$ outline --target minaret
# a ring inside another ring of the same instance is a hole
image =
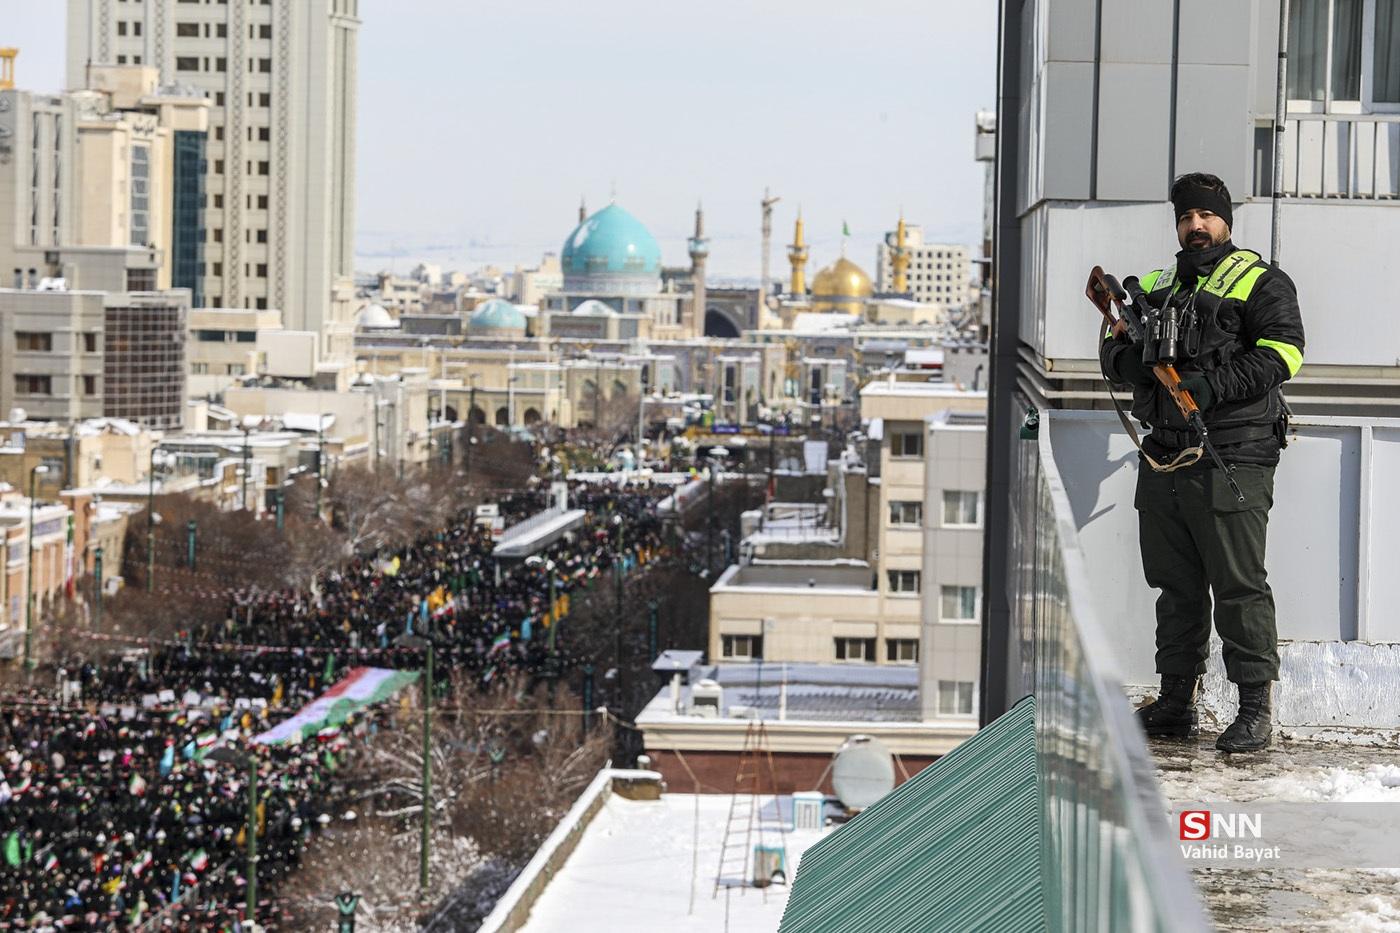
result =
[[[900,217],[896,228],[895,241],[891,250],[891,261],[893,272],[893,291],[900,294],[908,293],[907,271],[909,263],[909,256],[906,247],[906,225],[901,211]]]
[[[708,239],[704,236],[703,225],[703,207],[697,203],[694,235],[688,241],[688,251],[692,263],[691,272],[693,285],[691,337],[703,336],[706,302],[705,265],[708,255]]]
[[[792,268],[790,281],[789,294],[798,299],[805,294],[807,290],[805,280],[805,266],[809,257],[809,251],[803,237],[803,221],[799,210],[795,225],[794,242],[788,245],[788,257]]]
[[[581,197],[578,212],[578,222],[581,223],[585,221],[587,217],[587,213],[584,198]]]

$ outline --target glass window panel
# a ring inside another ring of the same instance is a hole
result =
[[[1331,92],[1333,100],[1360,100],[1362,0],[1334,0],[1333,42],[1331,80]]]
[[[1290,12],[1287,84],[1289,98],[1297,100],[1324,100],[1325,90],[1326,47],[1329,0],[1293,0]]]
[[[1374,76],[1372,97],[1376,103],[1400,103],[1400,0],[1376,0],[1374,50]]]

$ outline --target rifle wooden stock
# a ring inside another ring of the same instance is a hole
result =
[[[1086,297],[1098,308],[1105,319],[1114,337],[1129,335],[1129,327],[1123,305],[1126,293],[1114,278],[1097,265],[1091,270],[1085,291]],[[1153,368],[1154,375],[1168,392],[1185,420],[1190,421],[1199,408],[1189,391],[1180,387],[1181,378],[1173,365],[1156,364]]]

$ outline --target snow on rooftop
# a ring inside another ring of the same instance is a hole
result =
[[[747,933],[771,933],[778,928],[790,889],[780,885],[766,889],[726,888],[715,897],[715,880],[732,796],[667,793],[658,801],[633,801],[611,794],[573,851],[534,906],[523,929],[529,933],[566,930],[570,933],[608,933],[634,929]],[[824,835],[824,829],[785,832],[789,880],[793,877],[801,855]],[[776,844],[779,837],[769,824],[764,833],[764,845]],[[768,811],[772,809],[771,797],[760,800]]]
[[[1264,801],[1400,802],[1400,749],[1333,743],[1279,741],[1265,754],[1223,756],[1213,748],[1213,733],[1191,743],[1157,739],[1150,744],[1163,794],[1169,804]],[[1191,874],[1213,919],[1220,929],[1388,931],[1400,930],[1400,869],[1317,869],[1196,867]]]

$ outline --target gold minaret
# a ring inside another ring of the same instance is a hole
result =
[[[794,242],[788,246],[788,257],[792,268],[791,275],[789,293],[794,296],[801,296],[806,293],[805,268],[809,255],[809,250],[803,239],[803,222],[799,211],[795,225]]]
[[[909,263],[909,258],[906,246],[906,227],[902,212],[898,221],[893,247],[891,253],[891,260],[893,271],[893,291],[900,294],[905,294],[908,290],[907,271]]]
[[[15,85],[15,59],[19,52],[18,48],[10,47],[0,48],[0,90],[14,89]]]

